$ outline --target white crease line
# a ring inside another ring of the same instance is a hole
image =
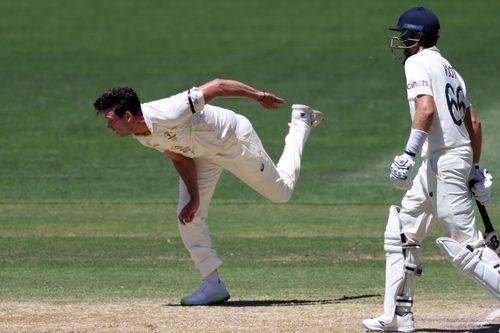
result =
[[[478,323],[478,326],[486,326],[492,323],[495,318],[499,316],[500,316],[500,308],[497,308],[493,311],[487,316],[485,318],[482,322]]]

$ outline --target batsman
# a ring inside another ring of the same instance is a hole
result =
[[[500,300],[500,259],[492,249],[486,246],[483,236],[476,224],[473,197],[483,205],[489,203],[493,178],[487,170],[479,166],[482,139],[481,124],[474,107],[469,102],[465,83],[457,71],[442,55],[436,45],[439,37],[440,24],[435,14],[424,7],[415,7],[407,10],[400,15],[397,25],[389,29],[400,33],[389,39],[392,52],[400,55],[404,65],[407,95],[412,123],[407,143],[401,155],[395,157],[390,168],[390,180],[393,186],[406,192],[400,206],[390,206],[384,238],[384,248],[386,256],[386,271],[384,313],[377,318],[363,320],[363,327],[372,331],[412,332],[416,329],[412,308],[416,285],[416,277],[421,274],[420,244],[431,233],[439,221],[445,236],[435,240],[438,246],[457,269],[467,275]],[[416,175],[412,177],[417,154],[421,154],[421,163]]]

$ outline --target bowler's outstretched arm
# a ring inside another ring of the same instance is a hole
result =
[[[218,79],[214,79],[197,88],[203,92],[205,103],[207,104],[214,99],[218,97],[239,97],[252,99],[260,103],[264,108],[271,109],[276,109],[279,105],[284,103],[285,100],[270,93],[265,91],[261,91],[254,88],[241,82],[233,80]]]

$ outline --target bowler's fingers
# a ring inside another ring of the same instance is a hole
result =
[[[190,221],[186,213],[186,209],[183,209],[178,216],[179,222],[183,225],[190,222]]]
[[[266,93],[264,100],[261,103],[261,104],[264,108],[271,109],[275,109],[279,107],[279,105],[280,105],[286,102],[284,99],[269,93]]]
[[[184,207],[178,216],[179,222],[183,225],[184,225],[193,221],[195,214],[195,212],[192,212],[187,209],[187,207]]]

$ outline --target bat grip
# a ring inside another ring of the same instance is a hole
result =
[[[489,233],[495,231],[488,214],[484,205],[483,205],[478,201],[476,199],[476,203],[480,214],[482,219],[485,226],[485,233]]]

